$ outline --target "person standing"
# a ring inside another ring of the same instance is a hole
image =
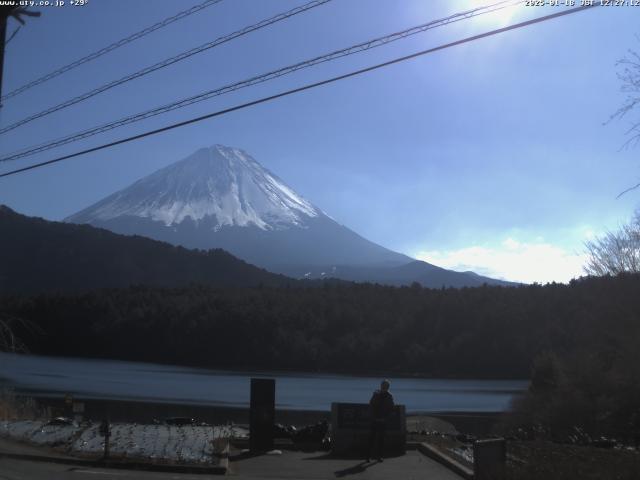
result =
[[[382,463],[383,457],[384,440],[388,419],[392,415],[394,408],[394,402],[392,394],[389,392],[390,382],[386,379],[381,382],[379,390],[374,391],[369,403],[371,414],[371,428],[368,446],[368,452],[366,462],[370,461],[375,445],[377,453],[377,460]]]

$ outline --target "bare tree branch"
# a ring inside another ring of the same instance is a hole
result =
[[[626,56],[617,62],[615,67],[619,68],[617,76],[621,83],[621,91],[627,94],[622,106],[615,111],[604,124],[608,124],[614,120],[621,120],[627,116],[630,112],[637,109],[640,105],[640,54],[636,51],[629,49]],[[624,135],[629,136],[622,146],[622,150],[640,145],[640,121],[634,120]],[[616,198],[620,198],[627,193],[640,187],[640,182],[635,185],[622,191]],[[640,41],[640,36],[636,36],[637,40]]]
[[[28,349],[25,343],[19,338],[15,334],[16,327],[20,327],[24,331],[32,333],[43,333],[37,326],[32,323],[16,317],[4,314],[0,314],[0,351],[28,353]]]
[[[626,189],[620,193],[616,196],[616,199],[618,199],[624,195],[625,194],[640,187],[640,183],[637,184]]]
[[[621,273],[640,273],[640,210],[637,210],[629,224],[622,226],[617,232],[607,232],[603,237],[584,243],[589,257],[584,269],[587,274],[596,276],[611,275],[617,275]]]

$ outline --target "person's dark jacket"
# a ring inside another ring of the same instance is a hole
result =
[[[387,419],[393,413],[394,405],[393,396],[388,391],[376,390],[373,394],[369,402],[371,409],[372,419]]]

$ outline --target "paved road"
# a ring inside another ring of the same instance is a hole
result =
[[[265,455],[245,458],[238,456],[232,458],[227,476],[242,480],[288,480],[292,479],[309,480],[327,479],[366,480],[389,479],[416,480],[420,479],[439,480],[461,480],[458,475],[416,451],[408,451],[406,455],[387,459],[382,463],[375,462],[365,463],[357,459],[337,459],[329,457],[326,452],[295,452],[286,450],[280,455]],[[165,473],[82,467],[59,463],[38,462],[0,458],[0,480],[173,480],[200,480],[223,477],[216,475]],[[47,455],[64,459],[64,455],[53,450],[32,446],[0,438],[0,451],[20,454]]]
[[[340,478],[358,480],[396,479],[411,480],[425,479],[434,480],[462,480],[458,475],[416,451],[409,451],[406,455],[387,459],[382,463],[375,462],[365,463],[361,460],[355,459],[339,459],[331,458],[324,452],[314,452],[310,453],[285,451],[282,455],[268,455],[231,462],[231,470],[228,474],[244,480],[273,479],[303,479],[308,480]]]
[[[421,479],[438,480],[461,480],[457,475],[414,450],[401,457],[388,459],[381,463],[374,462],[365,464],[358,460],[329,459],[324,453],[285,452],[281,455],[273,455],[248,458],[232,462],[228,476],[242,480],[281,479],[285,480],[294,479],[308,480],[341,478],[371,480],[397,478],[405,480]],[[0,480],[155,480],[200,480],[223,477],[218,476],[134,471],[80,467],[68,465],[0,458]]]
[[[0,480],[127,480],[202,480],[212,478],[211,476],[203,475],[130,471],[114,469],[103,469],[79,467],[69,465],[27,461],[2,458],[0,462]],[[216,476],[221,479],[225,477]]]

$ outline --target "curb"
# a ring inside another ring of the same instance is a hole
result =
[[[219,465],[215,466],[174,465],[164,464],[153,464],[141,462],[116,461],[112,460],[95,460],[23,454],[0,452],[0,458],[5,458],[37,462],[41,462],[73,465],[92,468],[107,468],[150,471],[155,472],[205,474],[226,475],[228,468],[228,455],[229,447],[227,446],[224,453],[220,456]]]
[[[417,449],[423,454],[434,460],[458,474],[466,480],[474,480],[474,474],[473,470],[447,455],[429,444],[423,442],[417,445]]]

